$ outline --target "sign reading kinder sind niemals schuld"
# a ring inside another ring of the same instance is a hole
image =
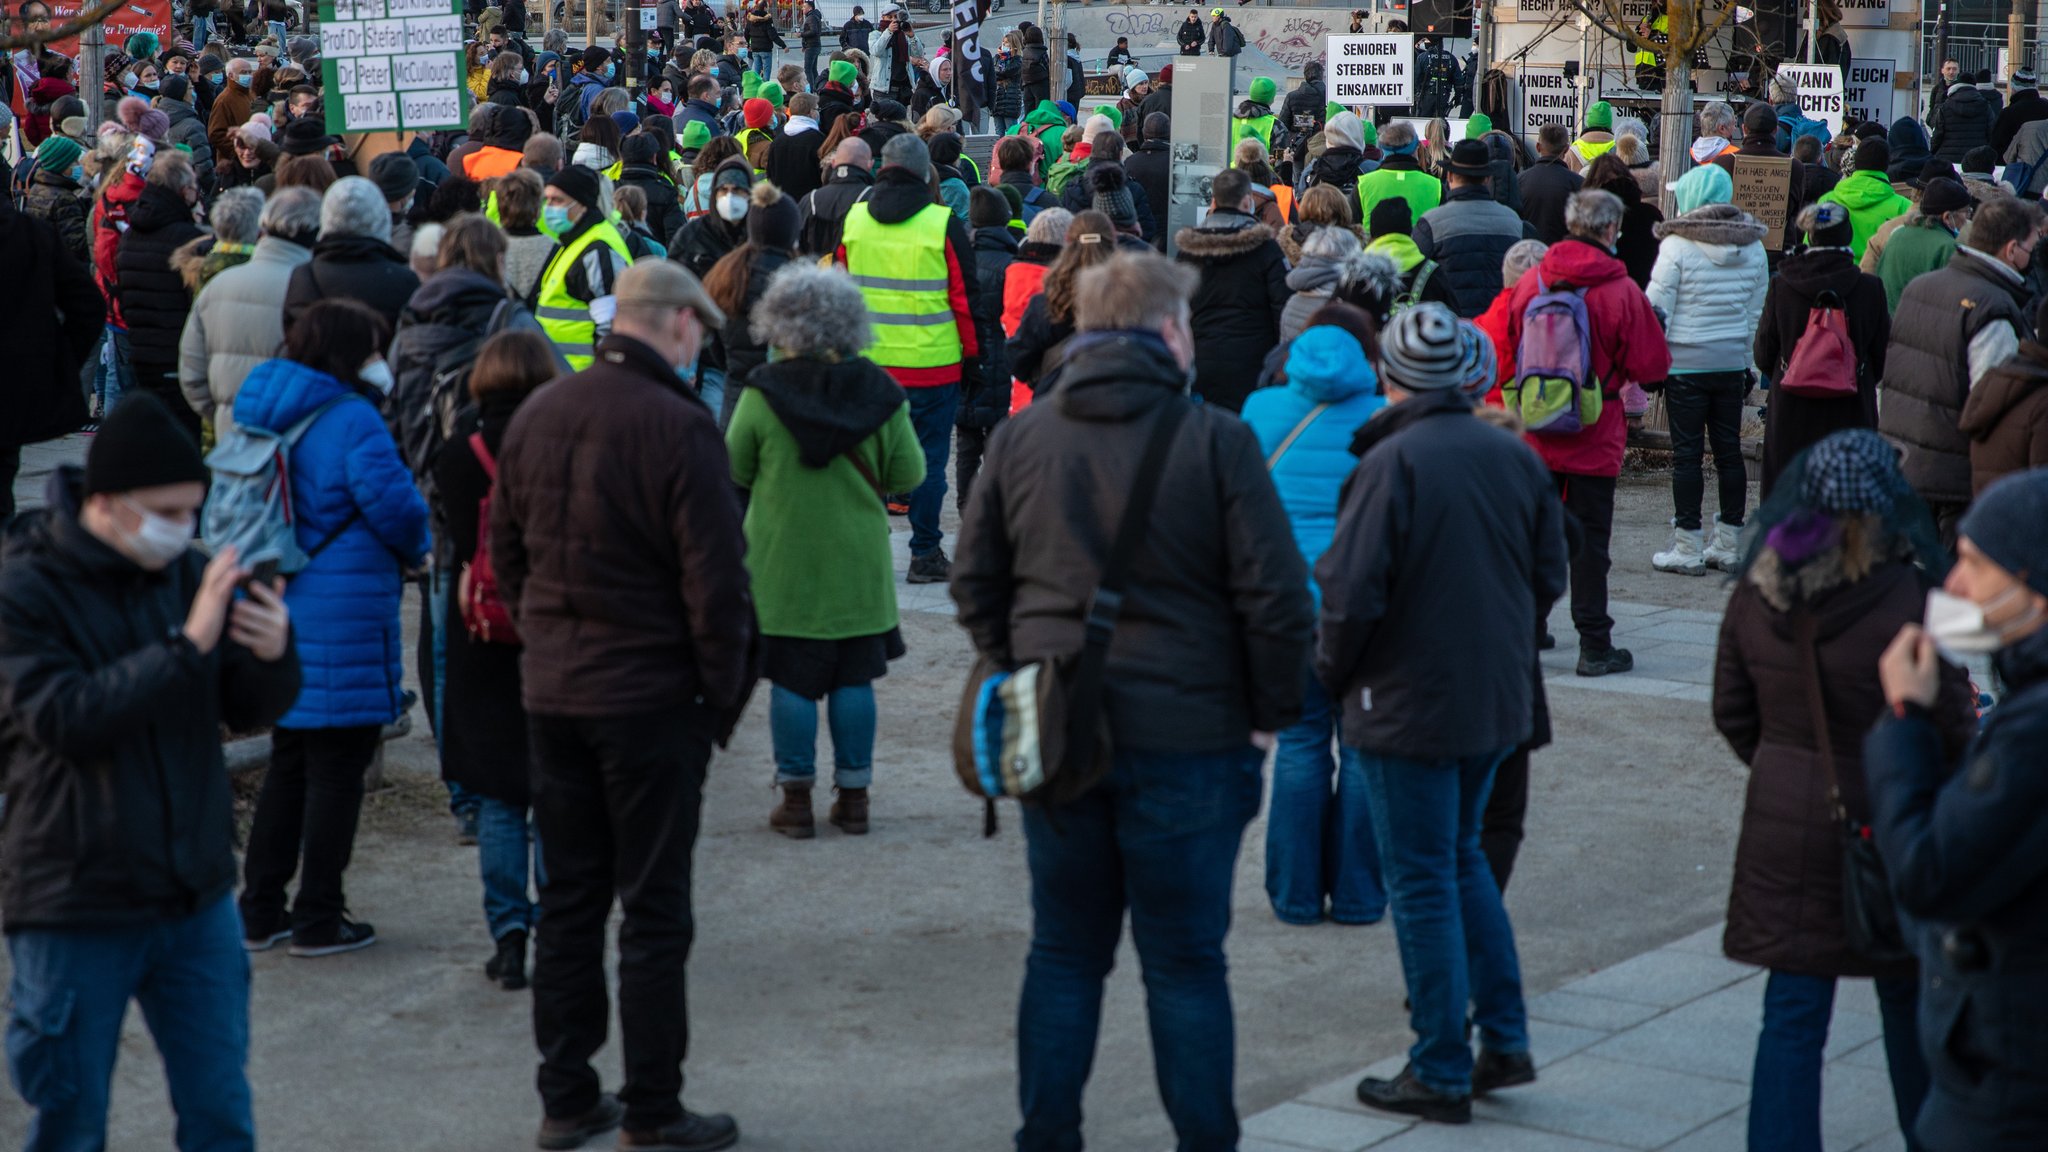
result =
[[[469,109],[460,0],[326,0],[321,5],[321,48],[327,130],[334,133],[391,130],[427,130],[464,127]]]
[[[1328,36],[1326,80],[1328,101],[1347,106],[1408,106],[1414,104],[1414,37],[1410,34],[1335,34]]]

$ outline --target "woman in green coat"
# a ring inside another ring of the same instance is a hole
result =
[[[727,432],[734,479],[747,498],[748,562],[764,646],[765,677],[772,682],[770,727],[781,801],[770,816],[771,829],[798,840],[816,835],[810,795],[816,778],[817,701],[824,699],[834,747],[836,799],[828,819],[849,835],[866,834],[877,718],[872,681],[886,673],[887,661],[903,655],[885,493],[911,491],[922,481],[926,468],[904,394],[887,373],[859,354],[872,340],[863,297],[843,271],[793,263],[777,273],[752,313],[753,336],[771,347],[770,361],[752,371]]]

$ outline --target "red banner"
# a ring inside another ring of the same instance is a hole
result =
[[[126,0],[103,24],[109,53],[121,50],[129,37],[138,32],[153,32],[165,48],[173,42],[172,0]],[[77,0],[51,0],[52,24],[61,25],[75,18],[87,6]],[[49,49],[75,59],[80,55],[76,37],[49,43]]]

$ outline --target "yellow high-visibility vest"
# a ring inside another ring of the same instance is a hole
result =
[[[591,367],[594,358],[595,322],[590,318],[588,302],[575,299],[567,290],[567,273],[591,246],[598,244],[608,245],[618,256],[622,265],[632,263],[624,238],[609,220],[599,218],[586,232],[567,245],[558,246],[542,275],[535,311],[536,319],[574,372]]]
[[[953,213],[944,205],[927,205],[910,219],[897,224],[882,224],[873,218],[868,203],[856,203],[846,217],[843,239],[847,271],[864,295],[875,339],[867,358],[885,368],[931,368],[960,363],[964,346],[949,297],[949,269],[946,254],[946,230]]]

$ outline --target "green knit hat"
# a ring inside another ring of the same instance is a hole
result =
[[[710,128],[704,121],[692,119],[685,124],[679,138],[679,145],[682,149],[701,151],[712,139]]]
[[[1122,123],[1123,115],[1120,108],[1116,105],[1103,105],[1094,110],[1095,114],[1101,115],[1108,119],[1120,130],[1124,127]]]
[[[1335,102],[1328,102],[1325,108],[1325,117],[1326,121],[1330,118],[1340,114],[1345,110],[1341,105]]]
[[[1493,127],[1489,116],[1483,113],[1475,113],[1468,121],[1465,131],[1465,139],[1479,139]]]
[[[1363,145],[1368,148],[1378,147],[1376,126],[1369,118],[1361,117],[1361,134]]]
[[[756,93],[757,98],[766,99],[779,110],[786,105],[786,94],[778,82],[770,81],[760,85]]]
[[[741,84],[743,96],[743,100],[756,98],[762,85],[762,79],[752,70],[743,71]]]
[[[1586,114],[1584,124],[1585,130],[1611,130],[1613,121],[1613,109],[1609,102],[1602,100],[1591,105]]]
[[[857,68],[851,61],[845,60],[831,62],[828,72],[828,81],[837,83],[850,90],[855,86],[858,74]]]
[[[1275,82],[1269,77],[1258,77],[1252,81],[1249,91],[1249,97],[1252,102],[1270,105],[1274,100],[1277,90]]]
[[[50,136],[37,148],[34,155],[36,166],[39,170],[62,174],[66,173],[82,154],[82,147],[75,141],[65,136]]]

